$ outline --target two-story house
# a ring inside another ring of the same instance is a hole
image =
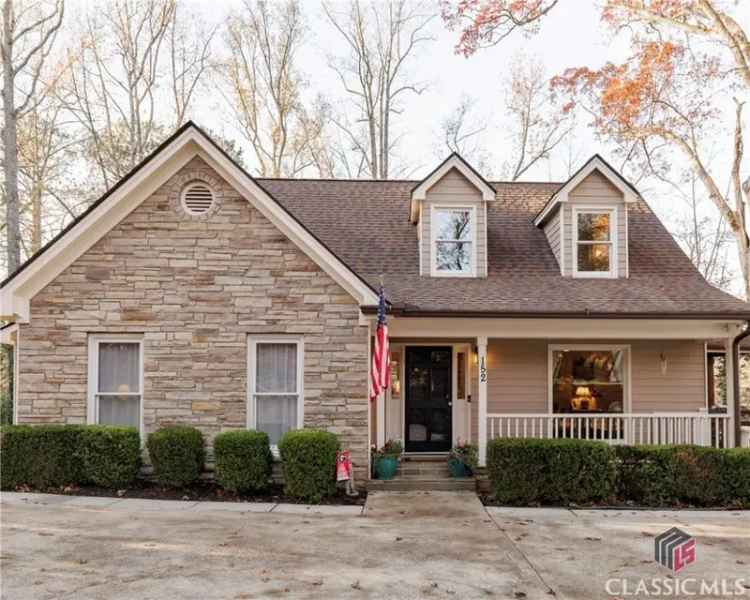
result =
[[[490,183],[457,154],[449,157],[421,181],[257,179],[240,168],[200,129],[189,122],[4,282],[0,290],[0,318],[10,321],[1,336],[16,349],[15,422],[115,423],[132,425],[147,433],[165,423],[187,423],[201,428],[209,438],[223,430],[248,427],[266,431],[274,444],[286,430],[305,426],[326,428],[339,434],[363,476],[367,471],[370,445],[399,437],[409,453],[445,452],[459,439],[476,441],[483,464],[487,440],[498,436],[599,438],[614,443],[693,443],[729,447],[737,442],[734,342],[750,317],[749,305],[707,284],[635,189],[599,156],[592,157],[565,183]],[[381,280],[389,303],[392,381],[390,391],[369,402],[368,370]],[[715,414],[706,411],[706,342],[719,339],[728,352],[729,411]]]

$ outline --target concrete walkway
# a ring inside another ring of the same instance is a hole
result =
[[[16,600],[35,599],[230,598],[436,598],[569,599],[608,598],[605,585],[611,578],[671,577],[671,573],[653,562],[653,536],[676,525],[697,538],[698,561],[685,570],[685,577],[746,578],[750,598],[750,516],[749,512],[683,511],[588,511],[584,510],[484,508],[472,493],[440,492],[405,493],[378,492],[370,494],[363,516],[356,507],[211,503],[78,497],[3,493],[0,497],[2,597]]]
[[[1,496],[3,504],[14,505],[45,505],[88,508],[104,508],[120,511],[185,511],[189,512],[224,511],[243,513],[264,513],[305,514],[348,516],[360,516],[365,506],[351,505],[317,505],[263,502],[192,501],[78,496],[48,494],[3,492]]]

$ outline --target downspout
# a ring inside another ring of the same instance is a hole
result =
[[[732,355],[731,358],[733,365],[733,393],[734,397],[733,408],[734,433],[735,447],[741,447],[741,410],[740,403],[741,399],[740,380],[740,354],[739,350],[741,341],[750,335],[750,320],[747,320],[744,331],[740,332],[733,340],[731,350]]]

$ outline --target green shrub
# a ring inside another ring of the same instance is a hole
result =
[[[673,448],[665,446],[645,446],[618,446],[614,448],[617,459],[617,481],[616,486],[618,498],[646,506],[662,506],[676,503],[678,499],[674,483],[675,473],[673,459]]]
[[[11,393],[0,392],[0,425],[10,425],[13,421],[13,399]]]
[[[724,482],[724,487],[727,491],[729,495],[729,501],[743,508],[750,508],[750,448],[736,448],[723,451],[725,459],[723,472]]]
[[[268,434],[262,432],[242,430],[222,433],[216,436],[214,443],[215,466],[216,478],[219,484],[227,490],[237,492],[257,492],[265,489],[268,485],[271,474],[272,457],[270,450]]]
[[[85,427],[81,435],[80,455],[86,480],[96,485],[108,488],[122,489],[132,484],[138,474],[141,459],[140,438],[138,431],[132,427],[120,427],[97,425]]]
[[[19,425],[2,426],[0,449],[0,488],[11,489],[21,485],[27,485],[40,490],[80,483],[85,479],[79,455],[80,437],[84,427],[75,425],[41,425],[37,426]]]
[[[286,432],[279,443],[286,494],[310,502],[317,503],[323,498],[334,494],[336,487],[335,471],[336,467],[336,454],[339,449],[339,441],[335,434],[319,430],[304,429]]]
[[[672,451],[672,459],[675,495],[679,501],[687,503],[705,506],[712,506],[722,504],[728,501],[729,491],[725,486],[723,474],[727,451],[715,448],[695,446],[673,446]]]
[[[605,443],[568,439],[506,439],[493,439],[487,445],[487,471],[492,492],[498,501],[508,504],[551,504],[588,503],[607,499],[614,493],[615,463],[613,450]]]
[[[630,447],[624,446],[616,448],[618,461],[617,492],[621,499],[649,506],[662,506],[683,503],[706,506],[750,505],[750,449],[719,449],[696,446],[642,446]]]
[[[203,469],[205,453],[202,434],[197,428],[186,426],[172,426],[162,428],[152,433],[148,437],[147,444],[149,456],[154,469],[155,478],[161,485],[176,487],[182,487],[195,481],[200,475]]]

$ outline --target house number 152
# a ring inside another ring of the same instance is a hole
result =
[[[481,382],[486,382],[487,380],[487,371],[485,363],[485,358],[486,357],[482,356],[480,364],[480,368],[479,373]]]

